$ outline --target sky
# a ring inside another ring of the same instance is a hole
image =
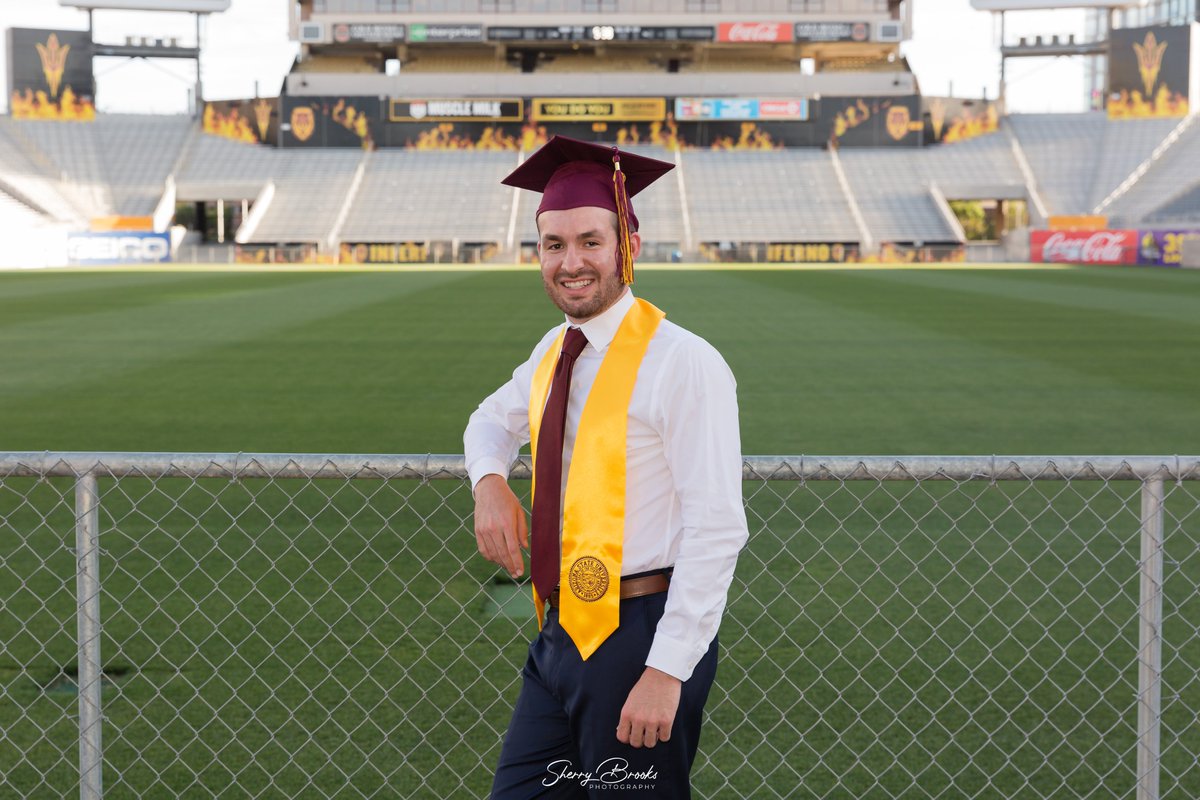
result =
[[[204,43],[201,70],[206,100],[252,97],[258,95],[275,96],[299,48],[286,37],[289,0],[233,0],[229,11],[211,16],[202,32]],[[914,37],[902,46],[924,94],[995,98],[998,93],[1000,60],[993,14],[972,10],[968,0],[914,0]],[[188,110],[189,90],[195,83],[195,66],[189,61],[97,58],[97,108],[102,112],[151,113],[181,113]],[[1087,103],[1082,59],[1009,59],[1007,82],[1010,112],[1083,111]],[[99,11],[94,14],[95,41],[123,43],[126,36],[178,37],[185,46],[195,43],[195,18],[187,14]],[[0,27],[87,28],[87,12],[61,7],[57,0],[0,0]],[[1084,21],[1082,10],[1009,14],[1006,25],[1009,38],[1025,34],[1082,33]],[[0,36],[0,86],[7,86],[6,42]],[[0,110],[7,111],[7,93],[0,97]]]

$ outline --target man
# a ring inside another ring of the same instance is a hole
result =
[[[505,179],[504,183],[544,193],[537,214],[538,250],[545,291],[568,320],[545,335],[526,363],[472,415],[464,436],[468,471],[474,488],[476,540],[481,554],[519,578],[523,573],[522,549],[530,544],[533,593],[541,628],[524,667],[522,687],[495,774],[492,797],[502,800],[542,797],[588,797],[619,788],[623,796],[690,797],[689,773],[696,753],[702,713],[717,667],[716,634],[738,554],[748,535],[741,495],[741,461],[735,382],[725,362],[707,342],[664,319],[661,311],[631,294],[632,264],[641,251],[638,223],[629,199],[674,165],[557,136]],[[506,482],[511,465],[527,440],[534,455],[532,536],[527,535],[524,511]]]

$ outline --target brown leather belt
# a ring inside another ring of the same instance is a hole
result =
[[[667,591],[670,584],[670,575],[662,573],[657,573],[650,575],[622,579],[620,583],[620,599],[625,600]],[[559,591],[557,587],[551,594],[548,600],[550,607],[558,609],[559,601]]]

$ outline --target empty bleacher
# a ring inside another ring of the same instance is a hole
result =
[[[1090,112],[1079,114],[1012,114],[1008,119],[1037,178],[1039,190],[1051,214],[1089,214],[1147,158],[1180,121],[1176,119],[1129,119],[1109,120],[1105,112]]]
[[[858,241],[860,237],[837,179],[828,153],[815,149],[767,151],[687,151],[683,157],[688,207],[695,241],[771,241],[775,242],[832,241]]]
[[[22,144],[24,137],[9,116],[0,116],[0,186],[30,208],[35,208],[53,219],[79,226],[87,221],[86,211],[76,206],[62,191],[62,175],[46,157],[30,146]]]
[[[21,120],[12,122],[12,131],[25,146],[36,150],[62,178],[58,189],[87,218],[106,216],[115,213],[111,192],[103,166],[96,127],[90,123],[68,123],[44,120]]]
[[[277,243],[320,242],[330,235],[338,214],[344,203],[358,165],[365,151],[354,149],[307,149],[289,152],[286,158],[278,160],[273,178],[276,188],[274,198],[260,223],[246,241],[261,243]]]
[[[173,168],[192,126],[192,120],[187,116],[101,115],[93,122],[103,170],[111,190],[112,210],[118,215],[147,216],[153,213],[163,193],[165,180]]]
[[[371,154],[370,161],[340,234],[341,241],[382,242],[428,241],[505,242],[511,214],[512,190],[500,184],[501,179],[517,165],[516,153],[500,151],[422,151],[397,149],[377,151]]]
[[[275,148],[248,144],[213,135],[200,133],[195,138],[185,160],[176,176],[177,197],[180,201],[253,199],[277,171],[279,164],[285,156],[284,152]],[[299,151],[288,151],[288,156]]]
[[[991,133],[954,143],[925,148],[915,152],[894,153],[898,157],[915,161],[925,182],[935,182],[949,199],[1024,199],[1028,193],[1023,178],[1007,138],[1001,133]]]
[[[5,165],[55,182],[54,190],[84,219],[111,215],[146,216],[152,214],[162,196],[165,183],[192,127],[192,119],[186,116],[140,115],[101,115],[89,123],[5,119],[2,137],[9,156],[4,159]]]
[[[1092,184],[1108,119],[1103,113],[1078,114],[1016,114],[1008,118],[1038,182],[1038,188],[1051,214],[1074,214],[1089,213]]]
[[[1173,220],[1187,219],[1186,193],[1200,183],[1200,125],[1194,122],[1153,164],[1129,191],[1114,201],[1105,211],[1116,226],[1136,227],[1144,220],[1166,220],[1168,213]],[[1189,217],[1192,224],[1200,223],[1200,214]],[[1181,202],[1177,205],[1173,202],[1177,199]]]
[[[1200,182],[1197,182],[1193,187],[1172,198],[1145,217],[1145,222],[1158,226],[1189,226],[1194,227],[1200,224]]]
[[[52,224],[77,229],[99,215],[149,216],[162,196],[164,180],[174,170],[179,202],[254,199],[272,181],[276,195],[248,240],[255,243],[325,242],[333,234],[345,242],[451,241],[507,243],[512,225],[515,242],[536,242],[534,215],[539,196],[502,187],[500,181],[519,161],[512,151],[445,151],[276,148],[239,142],[200,132],[194,120],[183,116],[102,115],[91,123],[14,120],[0,115],[0,224],[23,230]],[[683,169],[650,186],[635,200],[645,242],[694,251],[701,242],[853,242],[862,238],[836,174],[832,154],[816,147],[784,150],[684,150],[679,156]],[[942,242],[956,239],[958,231],[930,186],[949,199],[1023,199],[1027,191],[1007,134],[993,133],[951,144],[925,148],[841,148],[837,155],[871,238],[877,242]],[[1005,120],[1022,145],[1052,214],[1089,213],[1147,158],[1181,120],[1109,120],[1101,113],[1067,115],[1018,115]],[[1192,123],[1132,187],[1105,209],[1114,227],[1197,226],[1200,219],[1200,126]],[[675,162],[675,152],[659,146],[627,145],[630,151]],[[355,173],[365,157],[365,170],[351,199]]]
[[[912,153],[895,148],[843,148],[839,153],[847,180],[855,196],[865,223],[875,240],[886,242],[944,242],[957,240],[957,235],[938,208],[929,189],[929,179]]]

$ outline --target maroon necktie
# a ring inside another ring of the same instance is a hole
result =
[[[572,327],[567,330],[555,369],[547,402],[541,419],[535,461],[535,493],[532,512],[531,574],[538,597],[546,600],[557,586],[560,573],[560,536],[562,473],[565,419],[571,377],[575,361],[586,345],[586,338],[580,329]]]

